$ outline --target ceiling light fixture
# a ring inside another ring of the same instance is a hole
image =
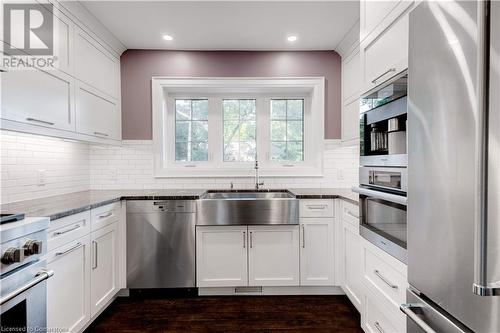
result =
[[[289,36],[288,35],[287,40],[290,42],[295,42],[298,38],[297,36],[293,35]]]
[[[174,39],[171,35],[165,34],[164,36],[163,34],[163,39],[167,41],[172,41]]]

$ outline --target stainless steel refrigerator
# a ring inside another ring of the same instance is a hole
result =
[[[408,119],[408,273],[410,288],[407,295],[408,304],[401,306],[406,314],[408,332],[500,332],[500,1],[423,1],[410,13]]]

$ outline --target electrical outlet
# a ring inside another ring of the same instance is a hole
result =
[[[42,169],[38,169],[37,172],[37,185],[40,186],[44,186],[46,183],[46,170]]]

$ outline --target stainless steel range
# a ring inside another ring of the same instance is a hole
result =
[[[0,319],[2,331],[19,332],[46,332],[46,280],[52,276],[53,272],[46,270],[46,263],[43,257],[46,253],[47,243],[47,236],[46,232],[49,222],[48,218],[5,219],[12,222],[0,224],[0,236],[1,242],[0,247],[1,259],[0,282],[0,304],[1,312]]]

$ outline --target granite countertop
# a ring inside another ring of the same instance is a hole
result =
[[[0,205],[0,212],[7,213],[13,213],[22,212],[28,217],[48,217],[52,220],[75,214],[94,208],[122,200],[197,200],[208,190],[198,189],[169,189],[157,190],[151,189],[149,190],[94,190],[78,192],[73,193],[23,201]],[[314,189],[289,189],[288,191],[295,195],[299,199],[330,199],[341,198],[357,204],[358,200],[358,195],[354,193],[349,189],[340,189],[330,188]]]

